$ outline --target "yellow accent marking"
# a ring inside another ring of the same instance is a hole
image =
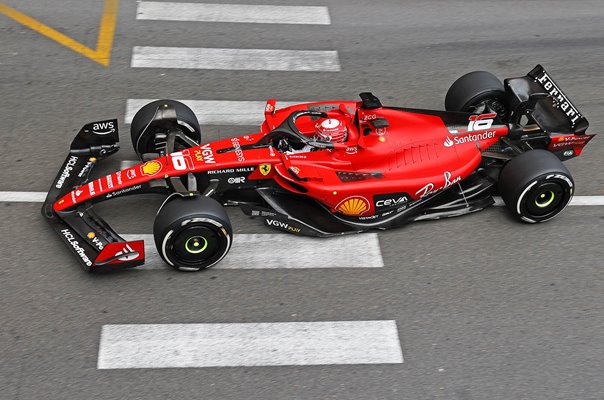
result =
[[[351,198],[340,205],[338,209],[341,212],[346,215],[351,215],[353,216],[360,215],[368,209],[368,206],[365,201],[359,198]]]
[[[383,137],[379,137],[379,141],[381,142],[385,142],[387,140]]]
[[[89,232],[87,235],[87,236],[89,239],[93,239],[95,237],[95,233],[93,232]]]
[[[119,4],[119,0],[105,0],[103,12],[100,25],[96,51],[33,18],[1,2],[0,3],[0,12],[10,18],[52,40],[106,67],[110,65],[110,59],[113,42],[118,9]]]

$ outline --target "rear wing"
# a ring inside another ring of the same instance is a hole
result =
[[[546,132],[576,134],[584,134],[590,124],[540,64],[523,77],[506,79],[504,83],[506,91],[511,102],[511,108],[514,109],[523,103],[528,102],[531,95],[540,94],[547,94],[547,98],[539,99],[530,115],[534,121]]]

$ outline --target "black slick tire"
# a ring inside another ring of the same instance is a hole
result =
[[[178,125],[182,132],[199,144],[201,141],[201,129],[199,123],[195,114],[189,107],[182,103],[174,100],[165,99],[151,102],[142,107],[135,115],[131,123],[131,138],[134,150],[141,159],[142,154],[155,152],[155,133],[145,129],[154,118],[157,110],[161,105],[169,105],[173,106],[176,112]]]
[[[505,119],[508,113],[505,98],[505,91],[503,83],[492,73],[485,71],[474,71],[460,77],[452,84],[447,93],[445,99],[445,108],[447,111],[464,112],[476,112],[476,109],[483,105],[487,106],[493,111],[497,112],[500,118]]]
[[[166,200],[160,209],[155,219],[153,230],[156,247],[163,260],[172,267],[182,271],[197,271],[211,267],[221,261],[231,248],[233,237],[231,223],[223,207],[213,199],[202,196],[185,197],[175,194]]]
[[[574,193],[574,182],[569,171],[555,155],[545,150],[538,149],[526,152],[512,159],[503,167],[499,179],[499,191],[507,207],[512,214],[524,221],[530,223],[544,222],[554,217],[564,210],[571,200]]]

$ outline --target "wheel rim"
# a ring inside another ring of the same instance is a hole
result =
[[[215,227],[204,224],[190,224],[184,228],[175,232],[169,246],[171,252],[177,263],[191,266],[204,267],[212,263],[223,254],[227,245],[224,235]]]
[[[567,185],[565,181],[559,180],[545,180],[537,183],[529,190],[524,199],[523,212],[529,219],[537,221],[546,220],[553,217],[564,209],[570,200],[572,189]]]
[[[208,246],[208,242],[206,238],[202,236],[196,236],[188,239],[185,243],[185,247],[186,251],[192,254],[198,254],[204,251]]]
[[[537,196],[536,200],[535,201],[535,205],[539,208],[545,208],[551,204],[554,200],[556,197],[555,193],[553,191],[547,190],[549,191],[544,192]]]

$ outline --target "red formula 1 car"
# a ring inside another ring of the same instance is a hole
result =
[[[87,124],[73,141],[70,152],[50,190],[42,212],[84,266],[89,271],[137,266],[144,262],[143,241],[126,242],[93,211],[93,203],[127,195],[156,192],[167,196],[154,221],[154,237],[158,252],[168,264],[180,270],[195,271],[213,266],[228,254],[233,239],[231,225],[223,205],[238,205],[250,217],[260,218],[266,225],[289,233],[322,237],[395,227],[408,222],[463,215],[493,205],[493,194],[500,193],[512,214],[529,223],[547,221],[566,208],[575,190],[572,176],[561,162],[578,155],[593,135],[586,135],[587,121],[542,67],[537,65],[527,76],[500,81],[487,71],[472,72],[458,79],[446,93],[446,112],[383,106],[373,94],[361,93],[361,101],[338,101],[307,103],[276,110],[274,99],[267,102],[261,132],[204,144],[195,114],[183,104],[172,100],[153,101],[138,111],[131,124],[131,137],[142,164],[96,179],[88,178],[94,165],[119,149],[116,119]]]

